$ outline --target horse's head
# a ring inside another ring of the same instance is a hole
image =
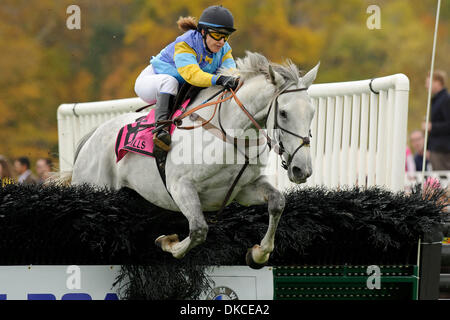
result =
[[[238,73],[245,84],[238,93],[258,122],[264,123],[275,150],[279,152],[283,160],[283,165],[288,172],[289,179],[295,183],[303,183],[312,173],[312,167],[309,141],[310,137],[310,127],[315,111],[307,92],[308,87],[314,82],[318,71],[319,63],[302,78],[296,65],[289,61],[282,65],[271,63],[260,53],[247,52],[246,57],[237,60]],[[230,122],[235,125],[240,118],[248,122],[240,113],[230,115]]]
[[[283,160],[283,166],[288,172],[288,176],[291,181],[295,183],[303,183],[312,173],[312,168],[310,148],[310,129],[315,110],[308,95],[307,90],[315,79],[319,68],[319,63],[304,76],[296,78],[291,75],[297,70],[293,64],[289,63],[285,66],[269,65],[269,80],[276,88],[276,93],[272,100],[266,126],[272,137],[278,145],[279,152]],[[285,74],[287,71],[291,76]]]

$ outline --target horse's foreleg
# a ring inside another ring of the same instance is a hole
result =
[[[171,193],[174,200],[184,215],[188,219],[189,225],[189,236],[180,242],[177,235],[161,236],[154,241],[164,250],[171,253],[176,258],[182,258],[190,250],[196,246],[204,242],[206,238],[208,230],[208,226],[204,218],[198,193],[192,183],[186,179],[182,179],[171,189]]]
[[[242,189],[235,199],[241,204],[247,206],[268,203],[269,219],[269,225],[266,233],[260,244],[261,245],[256,245],[248,251],[246,259],[248,265],[251,267],[256,269],[261,268],[267,263],[270,255],[274,248],[275,233],[282,213],[285,205],[285,200],[283,194],[274,187],[267,181],[265,175],[256,180],[256,181]]]

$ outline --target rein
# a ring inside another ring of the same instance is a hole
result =
[[[220,93],[218,100],[201,104],[194,108],[187,111],[173,120],[169,121],[175,124],[178,129],[190,130],[205,126],[207,124],[214,118],[218,105],[229,100],[234,97],[236,99],[237,99],[232,88],[228,90],[233,94],[225,98],[223,98],[227,93],[229,91],[224,88],[210,98],[205,101],[211,100],[215,96]],[[206,107],[211,106],[211,104],[215,106],[213,115],[210,119],[205,122],[202,122],[202,124],[197,126],[193,126],[181,127],[182,123],[182,119],[183,119],[197,111]],[[236,89],[236,92],[242,87],[243,83],[242,81]]]
[[[207,126],[214,117],[217,111],[217,107],[221,108],[220,107],[222,103],[234,98],[235,102],[258,130],[263,133],[269,147],[271,150],[271,138],[263,131],[261,127],[251,114],[245,107],[236,95],[236,92],[243,86],[243,82],[241,82],[235,91],[232,89],[220,91],[221,93],[218,100],[202,104],[192,109],[187,111],[178,117],[172,120],[170,120],[167,122],[175,124],[178,129],[190,130],[195,129],[201,127],[206,127],[207,130],[213,128],[217,128],[212,125]],[[204,119],[194,112],[214,104],[214,111],[212,116],[207,120]],[[182,123],[182,119],[187,118],[185,117],[190,116],[190,119],[195,121],[199,119],[202,123],[196,126],[191,126],[181,127]],[[223,134],[222,140],[227,141],[232,140],[236,143],[239,139],[230,137],[221,126],[221,130]],[[225,98],[223,98],[227,93],[231,93],[231,95]],[[261,140],[258,140],[257,145],[260,145]]]

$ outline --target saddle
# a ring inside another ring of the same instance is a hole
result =
[[[153,131],[156,127],[154,109],[153,109],[145,116],[139,117],[132,123],[126,125],[120,129],[117,135],[115,146],[116,163],[120,161],[129,152],[137,153],[141,155],[155,158],[159,172],[164,183],[166,186],[165,175],[165,165],[167,157],[167,152],[160,157],[156,157],[153,152]],[[193,101],[198,94],[203,88],[193,86],[188,83],[183,84],[174,100],[174,103],[171,107],[171,114],[170,119],[174,119],[182,114],[191,101]],[[176,127],[174,124],[170,124],[169,133],[172,135]],[[152,105],[148,105],[135,111],[140,111]]]

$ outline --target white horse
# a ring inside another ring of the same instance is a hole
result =
[[[118,189],[125,187],[133,189],[148,201],[160,207],[174,211],[181,211],[189,223],[189,236],[180,242],[177,235],[160,236],[156,241],[157,245],[177,258],[181,258],[191,249],[205,241],[209,227],[202,212],[219,210],[230,187],[242,168],[242,163],[213,163],[214,151],[221,148],[234,150],[234,146],[210,134],[210,139],[206,137],[208,131],[201,128],[190,130],[175,130],[172,139],[172,148],[168,155],[165,168],[166,176],[166,186],[164,185],[156,166],[155,159],[129,152],[122,160],[117,163],[114,151],[116,136],[120,128],[135,121],[142,114],[128,113],[117,117],[101,125],[82,140],[78,148],[72,172],[72,185],[88,183],[97,186]],[[256,121],[269,132],[275,132],[271,139],[281,151],[281,155],[285,162],[289,178],[293,183],[303,183],[312,173],[312,169],[309,142],[310,126],[315,112],[306,90],[315,80],[319,64],[301,78],[297,67],[289,61],[283,65],[272,64],[261,54],[247,52],[247,57],[237,60],[237,70],[222,71],[234,75],[238,73],[243,84],[236,95]],[[263,172],[264,164],[259,161],[257,163],[249,164],[238,181],[226,204],[235,201],[246,206],[268,203],[269,219],[268,229],[260,244],[253,247],[247,253],[247,264],[254,268],[260,268],[266,264],[273,249],[275,232],[285,205],[284,195],[269,183]],[[210,123],[216,127],[220,126],[230,133],[234,129],[250,129],[254,124],[237,105],[233,98],[223,103],[219,121],[218,113]],[[191,109],[222,88],[217,86],[202,90],[187,110]],[[179,151],[194,158],[199,153],[203,155],[204,163],[180,161]],[[207,107],[195,112],[203,118],[208,120],[213,113],[213,107]],[[198,122],[185,118],[182,126],[198,125]],[[200,132],[206,133],[204,138],[189,144]]]

